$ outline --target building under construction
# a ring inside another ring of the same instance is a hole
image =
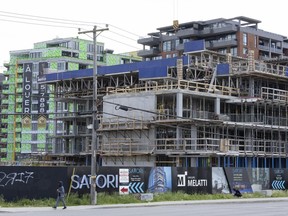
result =
[[[56,106],[54,125],[63,127],[55,130],[54,135],[47,138],[47,145],[51,146],[52,151],[46,154],[54,160],[62,160],[66,163],[89,165],[91,157],[91,125],[97,125],[97,147],[98,163],[102,166],[162,166],[197,167],[260,167],[283,168],[288,167],[287,151],[288,131],[288,74],[285,59],[271,61],[255,60],[253,51],[249,52],[247,58],[236,57],[229,54],[222,54],[205,49],[205,40],[188,42],[184,44],[184,55],[180,57],[98,68],[97,83],[98,94],[93,99],[93,88],[92,69],[58,73],[46,74],[44,84],[53,85],[55,102],[69,108],[64,110],[62,106]],[[92,122],[93,104],[97,100],[97,124]]]

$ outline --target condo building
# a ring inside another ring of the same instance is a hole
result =
[[[139,39],[138,43],[143,45],[143,49],[138,52],[138,55],[142,57],[145,60],[169,58],[183,55],[184,49],[184,44],[190,41],[203,39],[205,42],[205,48],[220,53],[225,54],[229,53],[234,56],[244,57],[248,57],[248,51],[253,49],[255,59],[262,60],[281,58],[288,55],[288,45],[287,37],[274,33],[259,29],[259,25],[262,21],[242,16],[227,19],[221,18],[204,21],[193,21],[191,22],[178,24],[177,22],[169,26],[157,28],[157,32],[149,33],[147,37]]]
[[[54,100],[55,96],[51,94],[53,87],[38,83],[43,79],[45,73],[57,73],[65,71],[87,69],[93,67],[93,54],[94,46],[92,41],[76,38],[57,38],[52,40],[35,43],[33,49],[10,51],[10,62],[4,65],[7,69],[4,73],[5,78],[3,85],[2,113],[1,118],[2,124],[1,153],[4,155],[0,158],[2,163],[23,162],[39,161],[39,156],[43,161],[47,161],[46,153],[52,151],[47,143],[47,136],[55,132],[64,130],[62,122],[58,122],[57,126],[53,122],[55,115],[55,110],[60,110],[68,112],[71,108],[66,104]],[[117,54],[113,54],[113,50],[108,49],[104,49],[104,43],[97,42],[97,61],[99,66],[103,66],[117,64],[122,64],[140,61],[139,57],[135,53]]]

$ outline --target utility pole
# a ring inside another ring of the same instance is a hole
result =
[[[97,37],[99,34],[106,30],[110,30],[107,28],[97,29],[97,26],[94,26],[93,30],[87,31],[78,32],[78,34],[94,33],[93,34],[93,41],[94,47],[93,54],[93,98],[92,123],[93,127],[92,132],[91,153],[91,180],[90,193],[91,205],[96,205],[97,203],[97,197],[96,180],[97,160],[98,140],[97,131],[98,127],[97,108],[97,96],[98,98],[97,89],[97,82],[98,84],[97,77]],[[98,32],[100,33],[97,35],[97,31]]]

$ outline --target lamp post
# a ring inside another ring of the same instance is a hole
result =
[[[94,26],[93,30],[87,31],[78,32],[78,34],[94,33],[93,34],[93,43],[94,47],[93,54],[93,98],[92,123],[93,127],[92,131],[91,152],[91,180],[90,193],[91,205],[96,205],[97,203],[96,177],[98,175],[96,174],[97,166],[97,154],[98,144],[97,137],[98,139],[97,132],[98,125],[97,114],[97,95],[98,97],[97,90],[97,59],[97,37],[100,33],[106,30],[110,30],[107,28],[97,29],[97,26]],[[99,33],[97,36],[97,32],[99,32]]]

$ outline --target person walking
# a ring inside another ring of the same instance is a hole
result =
[[[59,181],[57,191],[57,197],[55,205],[53,207],[54,209],[58,209],[57,208],[60,200],[63,204],[63,209],[66,209],[67,208],[65,200],[65,190],[63,184],[63,182],[61,181]]]

